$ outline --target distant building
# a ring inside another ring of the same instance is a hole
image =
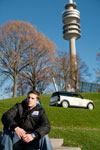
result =
[[[100,92],[100,84],[94,83],[85,82],[81,81],[82,82],[79,82],[78,86],[79,84],[79,92]]]

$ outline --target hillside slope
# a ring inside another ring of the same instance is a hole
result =
[[[82,93],[82,94],[85,98],[93,100],[95,105],[95,109],[93,110],[84,109],[78,108],[66,108],[58,107],[52,106],[54,107],[49,106],[49,100],[51,95],[41,95],[41,101],[42,105],[45,109],[48,117],[51,124],[51,131],[49,135],[51,137],[59,138],[63,138],[64,140],[64,145],[71,146],[78,146],[82,148],[82,150],[99,150],[100,148],[100,106],[100,93]],[[4,111],[6,111],[17,102],[21,102],[25,97],[16,97],[18,98],[14,98],[3,100],[0,101],[0,119]],[[2,131],[2,124],[0,120],[0,128]]]

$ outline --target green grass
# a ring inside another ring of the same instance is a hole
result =
[[[81,147],[82,150],[100,150],[100,108],[100,93],[83,93],[82,95],[86,98],[94,100],[95,108],[94,110],[83,109],[77,108],[68,108],[66,109],[61,107],[57,107],[53,106],[54,107],[49,106],[49,100],[51,95],[42,95],[41,97],[41,101],[42,105],[45,109],[51,125],[51,131],[49,135],[51,137],[59,138],[63,138],[64,140],[64,145],[69,146],[74,146]],[[17,102],[21,102],[25,97],[17,97],[17,98],[2,100],[0,102],[0,119],[4,111],[6,111]],[[2,124],[0,121],[0,130],[2,130]]]

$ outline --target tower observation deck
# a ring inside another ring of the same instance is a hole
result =
[[[81,35],[80,24],[77,22],[80,22],[80,12],[77,10],[76,9],[77,5],[76,7],[76,3],[73,3],[73,0],[69,0],[69,3],[65,5],[65,9],[66,9],[63,14],[63,25],[64,23],[63,30],[63,38],[66,40],[70,40],[70,55],[76,55],[76,51],[75,40],[76,40],[81,37]]]

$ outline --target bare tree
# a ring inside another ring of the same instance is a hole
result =
[[[54,77],[59,90],[66,90],[67,88],[68,83],[69,85],[69,70],[70,72],[69,67],[69,55],[65,52],[58,51],[57,54],[57,56],[55,58],[54,66],[52,74],[52,77]]]
[[[55,79],[58,86],[59,90],[68,90],[69,86],[77,91],[78,90],[77,83],[85,79],[85,76],[88,75],[88,67],[86,65],[78,56],[76,57],[75,58],[77,62],[77,68],[76,65],[74,66],[73,67],[74,63],[72,63],[72,59],[71,61],[68,53],[59,51],[57,57],[55,59],[55,65],[52,75]],[[73,60],[74,62],[74,57]],[[73,68],[75,69],[70,69]]]
[[[73,56],[72,60],[73,58],[73,61],[70,61],[70,67],[73,68],[69,70],[71,70],[70,75],[70,80],[71,78],[70,84],[73,88],[74,89],[76,90],[74,91],[78,91],[78,87],[79,89],[78,84],[79,82],[84,81],[86,76],[88,76],[86,77],[90,76],[89,71],[88,73],[88,68],[84,61],[82,61],[82,59],[78,56]],[[74,63],[76,60],[77,64]]]
[[[55,53],[55,46],[53,42],[52,42],[48,39],[41,33],[38,33],[35,39],[35,49],[34,46],[29,49],[27,56],[27,61],[29,62],[29,66],[26,67],[23,71],[21,75],[22,79],[23,82],[24,80],[24,85],[33,89],[36,89],[41,92],[39,93],[43,93],[43,92],[50,83],[51,79],[50,78],[50,73],[52,69],[52,61],[54,57]]]
[[[11,21],[5,24],[0,26],[0,71],[3,75],[7,77],[13,81],[13,96],[16,97],[17,95],[17,83],[19,74],[25,67],[29,65],[29,61],[28,63],[25,58],[27,57],[27,51],[31,46],[32,42],[31,41],[32,38],[37,32],[35,27],[28,23],[23,21]]]

